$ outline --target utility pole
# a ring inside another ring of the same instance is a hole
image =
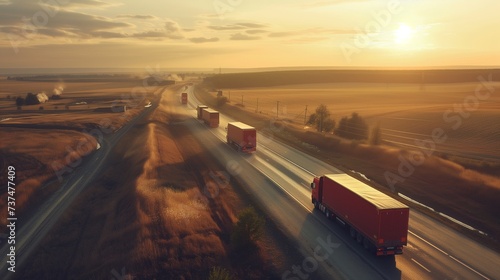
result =
[[[306,105],[305,109],[304,122],[304,126],[307,122],[307,113],[308,105]]]
[[[279,101],[277,101],[277,113],[276,117],[278,120],[279,116]]]

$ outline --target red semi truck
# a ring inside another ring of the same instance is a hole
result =
[[[184,91],[181,95],[181,100],[182,104],[187,104],[188,96],[189,95],[185,92]]]
[[[240,151],[248,153],[256,151],[256,129],[246,124],[239,122],[229,122],[227,129],[227,141],[229,144],[234,146]]]
[[[198,105],[197,108],[197,119],[202,119],[202,113],[203,109],[205,109],[209,107],[205,105]]]
[[[409,207],[385,194],[346,174],[332,174],[314,178],[311,184],[312,192],[311,198],[315,208],[323,212],[328,219],[336,219],[343,225],[348,226],[351,236],[364,246],[368,250],[374,253],[378,256],[399,254],[403,254],[403,246],[407,244],[407,239],[409,216]]]
[[[219,126],[219,112],[208,108],[206,108],[202,110],[202,117],[205,123],[210,126],[210,127],[215,128]]]

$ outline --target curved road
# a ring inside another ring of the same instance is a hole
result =
[[[17,270],[24,264],[32,252],[43,239],[60,217],[87,185],[94,181],[107,166],[106,165],[108,156],[115,145],[137,122],[143,119],[156,109],[159,103],[158,99],[166,87],[161,87],[154,93],[158,98],[153,103],[151,107],[145,109],[136,117],[116,132],[105,136],[98,150],[91,155],[85,158],[79,166],[64,178],[64,182],[56,192],[36,210],[30,218],[26,217],[16,221],[16,239],[15,248],[16,262],[15,269]],[[4,243],[0,250],[0,279],[6,280],[15,277],[15,273],[8,271],[8,250],[11,245]]]

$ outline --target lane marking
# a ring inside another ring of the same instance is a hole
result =
[[[423,265],[414,259],[412,258],[410,259],[414,262],[429,273],[431,273],[431,271]]]
[[[413,232],[409,230],[408,231],[408,232],[427,244],[445,255],[450,257],[451,259],[465,267],[471,271],[475,273],[483,278],[487,280],[489,280],[491,279],[461,261],[449,254],[444,251],[431,243]]]
[[[461,264],[472,271],[479,275],[485,279],[490,280],[488,277],[482,274],[469,266],[456,258],[450,255],[450,259],[451,258],[457,262]]]
[[[288,159],[282,155],[279,154],[279,153],[264,145],[260,144],[261,147],[263,147],[270,152],[274,154],[280,158],[286,161],[300,169],[309,174],[315,177],[317,177],[318,176],[303,167]]]

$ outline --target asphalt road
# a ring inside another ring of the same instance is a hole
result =
[[[257,136],[257,152],[251,155],[239,154],[226,144],[226,127],[228,121],[235,121],[221,114],[219,128],[210,128],[196,118],[196,107],[199,103],[193,93],[193,88],[189,87],[189,105],[181,106],[184,113],[194,117],[186,124],[212,154],[227,168],[226,172],[232,173],[240,180],[244,182],[249,191],[271,217],[294,239],[305,256],[313,257],[315,248],[323,243],[318,238],[326,241],[328,237],[335,245],[325,261],[317,262],[318,268],[309,273],[315,279],[328,274],[328,278],[365,279],[500,279],[500,254],[464,236],[460,233],[421,213],[414,209],[410,210],[408,245],[404,250],[404,254],[393,257],[375,257],[364,250],[362,246],[358,245],[341,226],[328,220],[318,211],[314,211],[311,203],[309,186],[314,176],[332,173],[342,173],[338,169],[273,139],[273,133],[277,128],[270,122],[270,128]],[[303,271],[288,275],[283,279],[290,279],[315,268],[315,262],[310,258],[305,261]]]
[[[108,135],[103,132],[104,137],[99,149],[94,153],[83,160],[81,164],[72,172],[65,177],[63,182],[58,191],[56,192],[35,211],[31,217],[27,217],[19,218],[16,223],[15,262],[16,260],[15,269],[18,270],[24,265],[29,256],[40,243],[46,235],[79,194],[107,167],[107,160],[110,153],[113,148],[124,135],[139,121],[143,119],[156,109],[158,105],[158,100],[154,100],[151,107],[146,108],[136,117],[116,132]],[[15,277],[15,273],[8,271],[9,264],[7,263],[10,244],[4,243],[0,249],[1,262],[0,265],[0,278],[5,280]],[[156,93],[162,92],[167,87],[163,87],[158,89]]]

